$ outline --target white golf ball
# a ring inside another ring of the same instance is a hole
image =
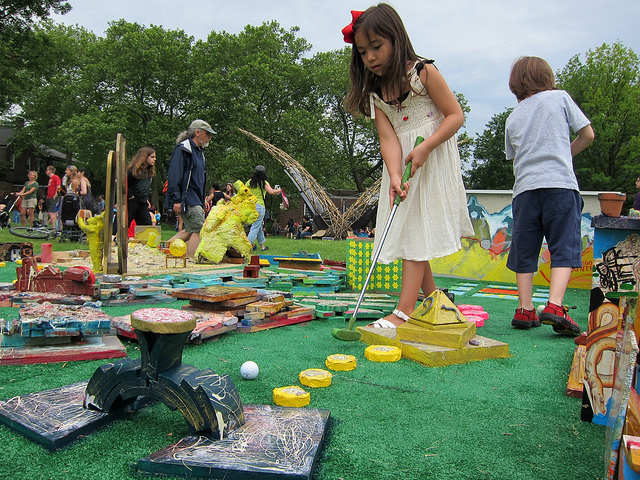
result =
[[[259,371],[259,367],[255,362],[251,361],[247,361],[242,364],[240,371],[241,375],[244,379],[248,379],[250,380],[255,379],[258,375]]]
[[[543,311],[546,305],[542,304],[538,306],[536,310],[537,311],[537,315],[540,316],[540,315]]]

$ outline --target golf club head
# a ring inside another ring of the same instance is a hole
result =
[[[356,341],[360,339],[361,335],[360,331],[355,331],[346,329],[334,328],[331,333],[334,338],[344,341]]]

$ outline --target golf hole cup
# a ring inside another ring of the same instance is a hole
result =
[[[251,380],[255,379],[258,375],[259,371],[259,367],[255,362],[251,361],[247,361],[242,364],[240,371],[241,375],[244,379]]]

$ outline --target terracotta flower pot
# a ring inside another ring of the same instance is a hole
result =
[[[601,213],[606,216],[613,217],[619,217],[621,213],[624,201],[626,200],[626,195],[622,193],[610,192],[607,192],[598,194],[598,199],[600,203]]]

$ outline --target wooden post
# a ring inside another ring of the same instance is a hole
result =
[[[118,209],[121,214],[117,215],[117,235],[116,235],[118,246],[118,273],[123,274],[127,272],[128,242],[128,223],[127,200],[126,175],[126,140],[122,134],[118,134],[116,144],[116,200]]]
[[[104,228],[103,232],[104,238],[103,261],[103,270],[104,274],[116,273],[114,267],[110,266],[111,260],[111,252],[113,221],[113,212],[115,201],[114,175],[115,173],[114,165],[115,151],[109,151],[107,159],[106,184],[105,187],[105,207]]]
[[[116,273],[123,274],[127,272],[128,240],[128,225],[126,179],[126,141],[123,135],[118,133],[116,143],[116,150],[109,152],[107,162],[105,202],[104,237],[103,271],[106,275]],[[113,225],[113,208],[117,203],[120,214],[117,218],[116,235],[118,246],[118,261],[117,265],[111,262],[111,249]]]

